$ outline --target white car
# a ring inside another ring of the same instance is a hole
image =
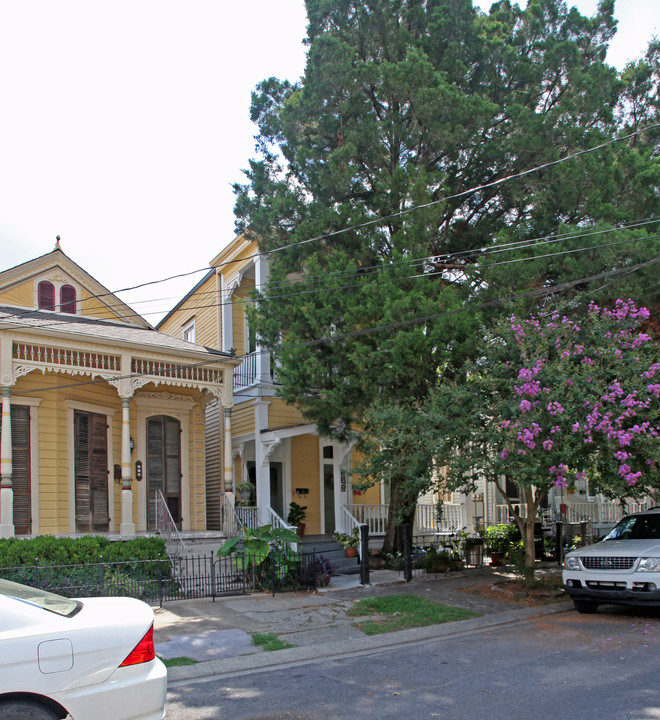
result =
[[[53,720],[71,717],[75,720],[161,720],[164,716],[167,670],[155,654],[153,638],[153,611],[149,605],[133,598],[92,598],[74,600],[0,578],[0,719],[5,720]]]
[[[600,604],[618,604],[642,606],[660,606],[660,508],[627,516],[620,521],[605,539],[593,545],[582,547],[568,553],[564,559],[563,582],[566,592],[571,596],[576,610],[582,613],[594,613]]]

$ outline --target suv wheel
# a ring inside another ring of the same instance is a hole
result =
[[[597,603],[591,601],[579,599],[573,599],[573,603],[576,611],[582,614],[591,614],[596,612],[598,607]]]

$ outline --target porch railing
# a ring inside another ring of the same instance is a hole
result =
[[[384,535],[386,527],[388,514],[389,506],[385,504],[354,504],[347,507],[344,505],[344,516],[349,524],[347,531],[349,535],[353,528],[362,525],[368,525],[370,535]]]
[[[234,369],[233,382],[234,389],[246,387],[255,383],[257,378],[257,353],[251,353],[245,356],[244,356],[240,364]]]
[[[563,514],[559,499],[556,500],[556,519],[568,522],[577,522],[590,521],[597,524],[610,524],[618,522],[624,515],[649,509],[655,504],[651,498],[641,500],[627,500],[623,505],[617,502],[605,501],[583,502],[574,502],[566,503]]]
[[[274,528],[280,528],[290,530],[296,533],[297,529],[296,526],[292,526],[285,522],[273,508],[269,506],[267,509],[268,521]]]
[[[165,539],[168,550],[168,555],[173,556],[185,555],[185,545],[168,507],[161,490],[157,490],[154,494],[154,519],[156,532]]]
[[[259,526],[258,512],[258,508],[254,506],[236,506],[234,509],[234,516],[240,530],[241,527],[248,527],[253,529]]]
[[[417,535],[430,534],[436,532],[455,532],[466,526],[466,516],[465,507],[459,504],[444,503],[441,518],[438,520],[437,506],[428,504],[418,504],[416,508],[413,533]],[[354,504],[345,509],[346,516],[354,519],[356,527],[365,523],[369,528],[370,535],[384,535],[386,528],[389,509],[389,504]],[[346,530],[351,531],[353,526],[349,526]]]
[[[467,525],[467,520],[465,508],[462,504],[443,503],[441,517],[438,519],[438,510],[437,505],[423,504],[418,504],[416,509],[414,530],[414,534],[422,535],[437,532],[457,532]]]

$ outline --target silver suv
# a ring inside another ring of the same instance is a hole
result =
[[[599,605],[609,603],[642,606],[660,606],[660,507],[624,517],[603,540],[593,545],[582,547],[568,553],[564,559],[563,582],[566,592],[571,596],[576,610],[581,613],[594,613]]]

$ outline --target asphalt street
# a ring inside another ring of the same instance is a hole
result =
[[[654,613],[610,607],[592,616],[579,615],[567,606],[564,611],[415,641],[359,653],[348,653],[262,669],[253,669],[172,683],[168,693],[167,716],[181,720],[215,720],[222,717],[237,720],[273,720],[277,719],[324,720],[351,718],[479,720],[510,720],[515,717],[536,720],[645,720],[660,718],[660,692],[656,678],[660,652],[660,624]]]

